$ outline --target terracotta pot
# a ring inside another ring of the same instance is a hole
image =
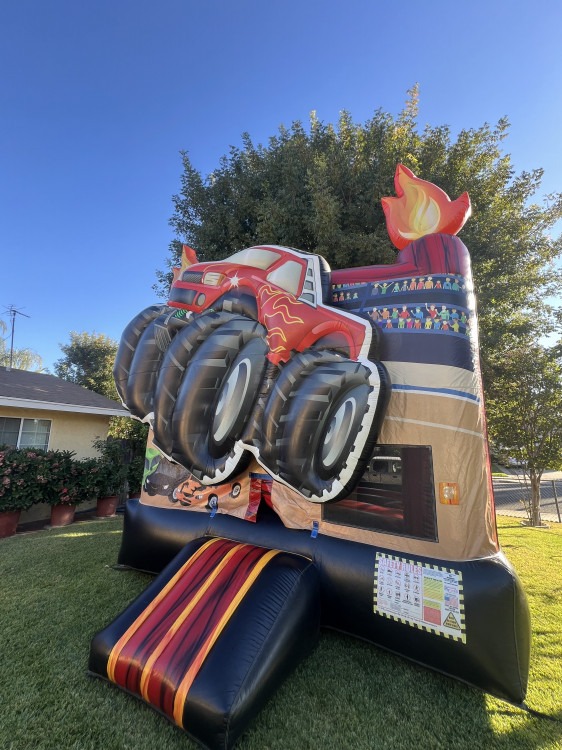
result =
[[[74,520],[76,505],[59,504],[51,506],[51,510],[50,527],[61,527],[69,525],[73,523]]]
[[[21,510],[15,510],[13,511],[0,511],[0,538],[8,537],[15,534],[19,521]]]
[[[115,516],[116,512],[117,505],[119,504],[119,499],[117,495],[102,498],[98,498],[97,503],[96,516],[105,518]]]

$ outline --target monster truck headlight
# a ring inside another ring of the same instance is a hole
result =
[[[216,272],[208,272],[204,274],[202,281],[203,284],[213,286],[218,286],[221,284],[225,277],[223,274]]]

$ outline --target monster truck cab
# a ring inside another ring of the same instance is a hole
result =
[[[353,359],[369,356],[371,341],[371,327],[359,318],[326,305],[330,286],[330,268],[326,261],[320,256],[278,246],[257,246],[240,251],[222,261],[193,264],[181,272],[172,287],[169,306],[199,313],[210,308],[240,312],[259,321],[266,328],[269,347],[268,359],[275,364],[288,361],[292,351],[301,351],[322,341],[322,347],[341,351]]]

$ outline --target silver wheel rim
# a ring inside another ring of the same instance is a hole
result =
[[[353,427],[356,410],[356,400],[352,396],[343,401],[340,405],[330,421],[324,440],[321,453],[321,461],[323,466],[327,469],[331,468],[336,462],[344,450]]]
[[[229,375],[221,390],[212,427],[212,437],[215,442],[220,443],[229,435],[237,419],[244,402],[250,378],[251,364],[249,359],[245,358],[239,362]]]

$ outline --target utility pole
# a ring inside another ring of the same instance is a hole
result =
[[[7,309],[8,314],[11,319],[11,333],[10,354],[9,369],[12,369],[13,359],[14,341],[15,319],[18,314],[28,318],[30,318],[30,316],[18,310],[12,303]]]

